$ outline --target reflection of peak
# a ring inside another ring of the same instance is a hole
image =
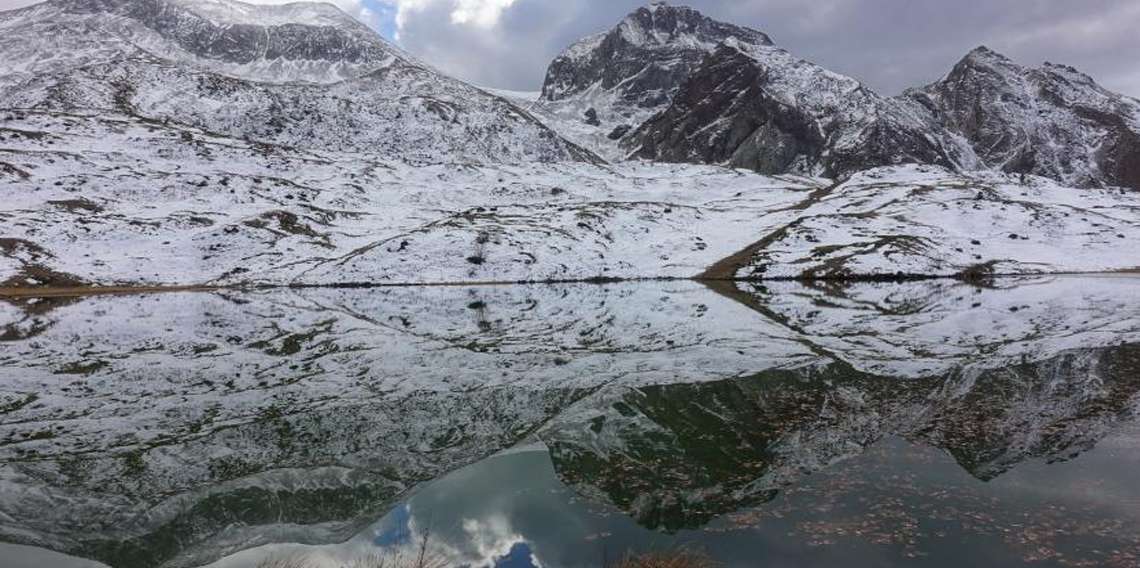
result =
[[[780,488],[858,454],[888,436],[900,436],[947,451],[976,478],[987,481],[1030,459],[1064,460],[1091,448],[1113,425],[1132,417],[1140,398],[1140,344],[1064,353],[1051,360],[972,373],[953,373],[941,379],[905,381],[860,373],[841,363],[824,368],[768,372],[749,379],[699,385],[648,387],[591,400],[574,414],[575,422],[556,422],[543,433],[561,479],[585,493],[601,497],[649,528],[671,531],[699,528],[716,517],[771,500]]]
[[[767,372],[753,378],[703,384],[649,387],[618,392],[583,403],[590,405],[572,414],[578,421],[589,421],[589,430],[574,422],[556,421],[540,435],[550,448],[557,472],[567,484],[591,494],[600,495],[648,527],[670,531],[695,529],[730,511],[767,502],[774,497],[781,483],[762,483],[764,479],[798,472],[804,463],[819,463],[821,456],[784,456],[786,437],[807,431],[820,420],[820,407],[838,408],[845,393],[828,388],[829,383],[845,380],[863,382],[860,374],[841,364],[822,368]],[[861,445],[874,440],[846,440]]]
[[[318,405],[291,409],[285,402],[249,422],[186,435],[178,440],[126,453],[107,451],[80,456],[45,456],[39,463],[0,467],[0,511],[20,513],[0,524],[0,540],[36,545],[118,566],[201,566],[238,551],[270,542],[325,544],[347,540],[386,513],[411,488],[520,443],[528,433],[584,394],[572,390],[485,389],[470,393],[436,393],[383,397],[364,404],[339,405],[333,412]],[[52,505],[62,500],[70,504],[65,512]]]
[[[949,381],[942,387],[936,413],[924,424],[910,429],[910,436],[917,441],[945,449],[956,458],[960,465],[980,480],[991,480],[1029,459],[1043,459],[1050,462],[1066,460],[1092,448],[1118,422],[1134,417],[1140,397],[1140,344],[1125,344],[1119,346],[1069,352],[1046,361],[1013,365],[975,375],[967,374]]]

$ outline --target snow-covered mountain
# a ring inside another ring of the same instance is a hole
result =
[[[51,0],[43,4],[0,14],[0,107],[95,111],[197,127],[239,138],[294,147],[331,149],[416,161],[554,161],[594,159],[592,155],[572,145],[510,102],[448,77],[413,59],[331,5],[309,4],[254,6],[231,0]]]
[[[638,9],[611,29],[575,43],[555,58],[547,70],[538,107],[595,146],[606,147],[606,140],[615,141],[670,103],[678,89],[707,56],[722,42],[731,38],[754,45],[771,45],[771,40],[761,32],[713,20],[692,9],[659,2]]]
[[[961,140],[946,133],[914,107],[902,101],[883,98],[859,82],[797,58],[781,48],[729,39],[719,45],[685,81],[667,108],[643,124],[623,142],[635,157],[674,162],[714,163],[772,174],[793,173],[841,179],[873,167],[906,163],[932,164],[957,169],[971,169],[976,161],[970,148]]]
[[[948,76],[933,85],[891,98],[881,96],[861,83],[801,59],[774,45],[767,34],[711,20],[690,8],[658,3],[639,9],[610,30],[574,44],[552,62],[535,112],[564,134],[614,160],[631,157],[673,162],[728,165],[771,174],[791,173],[842,178],[873,167],[910,163],[939,165],[959,171],[990,170],[1039,175],[1078,187],[1140,186],[1140,101],[1108,91],[1072,67],[1048,64],[1030,70],[984,48],[973,51]]]
[[[976,132],[945,127],[939,90],[886,100],[856,81],[797,58],[758,32],[713,21],[690,9],[655,4],[637,11],[612,30],[578,44],[556,62],[533,114],[505,98],[454,80],[416,61],[329,5],[252,6],[229,0],[52,0],[0,16],[0,119],[0,286],[404,283],[639,278],[822,278],[1129,270],[1140,267],[1140,250],[1126,245],[1140,235],[1138,196],[1107,187],[1074,188],[1033,175],[985,172]],[[1115,178],[1070,176],[1049,168],[1037,172],[1085,186],[1129,180],[1129,132],[1050,128],[1057,136],[1038,151],[1075,165],[1097,162],[1081,171],[1118,172]],[[1074,72],[1051,70],[1046,75],[1081,85],[1083,104],[1064,111],[1133,125],[1132,102],[1080,82]],[[585,105],[629,122],[658,113],[616,141],[605,128],[558,116],[558,109]],[[665,164],[638,161],[609,165],[546,126],[543,121],[615,158],[626,149]],[[1086,155],[1066,154],[1065,144],[1113,142]],[[771,178],[720,165],[781,174]],[[979,131],[998,133],[1009,120]]]
[[[974,169],[981,165],[965,140],[946,131],[912,101],[883,98],[857,81],[794,57],[761,32],[712,20],[693,9],[659,2],[635,11],[613,28],[572,45],[551,63],[536,111],[559,131],[610,158],[632,157],[671,162],[719,164],[773,174],[793,173],[837,178],[872,167],[904,163],[936,164],[957,169]]]
[[[906,96],[922,104],[947,129],[968,139],[986,166],[1000,171],[1040,175],[1078,186],[1114,185],[1140,189],[1140,101],[1111,92],[1098,85],[1092,78],[1068,66],[1047,63],[1036,69],[1026,68],[982,46],[971,52],[944,78],[922,89],[908,91]]]

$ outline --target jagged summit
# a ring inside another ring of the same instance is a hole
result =
[[[1003,55],[995,51],[984,45],[979,45],[969,52],[966,57],[994,57],[1002,59],[1008,59]]]
[[[907,91],[904,95],[924,106],[941,126],[968,139],[985,166],[1005,172],[1041,175],[1079,186],[1117,185],[1140,189],[1140,101],[1104,89],[1089,76],[1070,66],[1047,62],[1039,68],[1029,68],[983,46],[970,52],[943,78],[927,87]]]
[[[669,103],[680,86],[716,47],[730,38],[753,45],[772,45],[771,39],[763,32],[714,20],[691,8],[659,2],[639,8],[610,29],[575,43],[554,59],[547,72],[538,106],[542,112],[563,124],[563,130],[573,130],[583,142],[613,158],[623,157],[614,143]]]
[[[924,163],[956,168],[968,166],[974,158],[968,148],[943,135],[938,125],[907,102],[884,98],[858,81],[815,65],[775,46],[752,44],[731,38],[723,42],[682,85],[671,104],[622,141],[635,157],[672,162],[715,163],[773,174],[792,173],[842,178],[871,167],[907,163]]]
[[[617,100],[646,109],[664,104],[681,82],[717,45],[729,38],[760,45],[772,45],[771,39],[761,32],[716,21],[691,8],[659,2],[637,9],[613,28],[575,43],[556,58],[547,73],[542,96],[546,101],[559,101],[592,92],[616,90]]]

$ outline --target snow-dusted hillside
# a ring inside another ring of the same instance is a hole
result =
[[[531,162],[593,160],[594,156],[567,142],[511,102],[460,82],[418,62],[331,5],[252,6],[229,0],[52,0],[46,3],[0,14],[0,108],[29,108],[130,115],[148,120],[187,125],[239,138],[305,148],[332,149],[381,157],[429,162],[474,161]]]
[[[417,165],[330,152],[310,152],[244,141],[134,118],[10,110],[0,131],[0,188],[7,197],[0,206],[0,281],[8,286],[110,284],[180,285],[257,283],[296,284],[476,282],[614,278],[693,277],[711,270],[718,277],[868,276],[897,274],[955,275],[986,266],[993,272],[1045,272],[1131,269],[1140,266],[1140,251],[1130,244],[1140,237],[1140,196],[1113,190],[1076,190],[1036,177],[1023,187],[1016,178],[996,176],[965,177],[930,167],[873,170],[835,188],[826,180],[766,177],[717,167],[643,164]],[[754,254],[719,262],[745,249]]]
[[[51,0],[28,8],[0,13],[0,49],[5,55],[3,65],[6,84],[51,72],[64,72],[93,64],[150,56],[181,63],[235,77],[274,83],[298,81],[325,83],[335,82],[386,67],[399,60],[410,63],[411,59],[368,28],[329,4],[299,3],[280,6],[253,5],[234,0]]]
[[[425,166],[332,153],[304,152],[242,141],[135,119],[29,112],[15,115],[0,132],[0,163],[7,165],[0,183],[7,198],[0,206],[0,234],[7,237],[0,281],[9,285],[86,283],[101,284],[305,283],[310,284],[546,280],[606,277],[689,277],[743,246],[780,220],[779,210],[794,205],[824,182],[801,179],[776,179],[709,167],[681,167],[634,164],[610,167],[583,164],[475,165],[458,163]]]
[[[1013,274],[1048,272],[1105,272],[1140,269],[1140,250],[1134,244],[1140,236],[1140,200],[1135,193],[1118,188],[1077,190],[1045,178],[986,173],[964,176],[929,166],[912,166],[867,171],[805,203],[795,221],[769,234],[736,258],[741,264],[726,263],[718,267],[742,277],[837,278],[892,275],[929,276]]]

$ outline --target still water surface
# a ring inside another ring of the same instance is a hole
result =
[[[595,567],[628,551],[702,550],[725,566],[1138,566],[1140,557],[1140,278],[1026,278],[982,287],[953,282],[808,286],[784,283],[717,290],[690,283],[287,291],[61,299],[0,303],[0,566],[253,567],[268,556],[303,555],[321,567],[386,550],[416,548],[426,532],[432,549],[458,567]]]

